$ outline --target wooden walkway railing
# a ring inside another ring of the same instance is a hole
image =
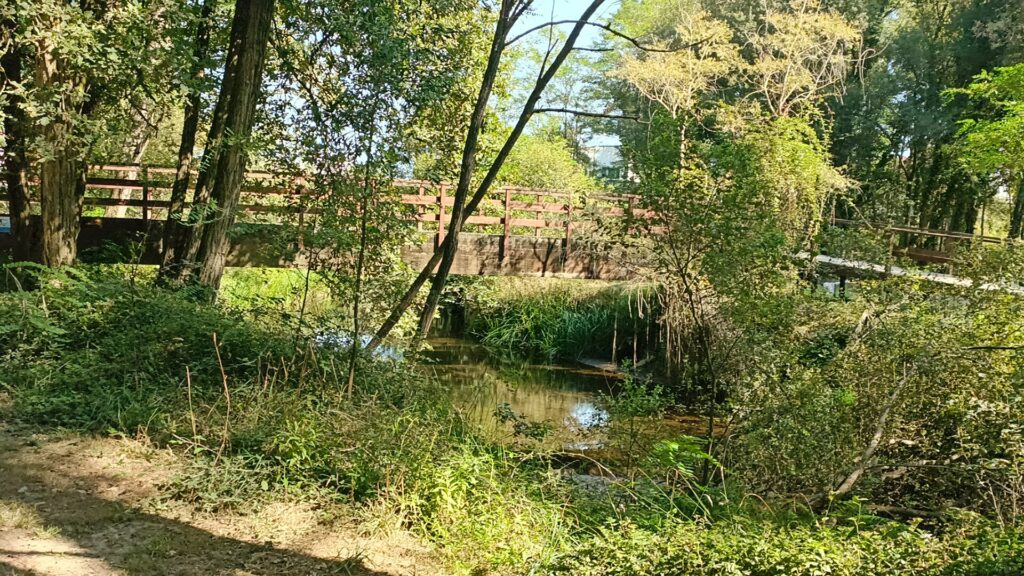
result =
[[[889,238],[893,253],[923,263],[946,263],[953,262],[958,249],[964,243],[976,243],[996,245],[1013,244],[1013,240],[1005,238],[952,231],[945,231],[907,226],[882,224],[844,219],[832,218],[831,224],[840,228],[858,227],[879,230]]]
[[[557,190],[546,190],[507,186],[494,187],[466,223],[464,231],[501,236],[506,254],[512,237],[562,238],[567,252],[575,235],[593,229],[605,218],[629,216],[640,220],[654,216],[651,211],[639,208],[639,196],[595,192],[579,195]],[[132,165],[98,165],[91,168],[82,210],[85,217],[166,220],[172,186],[175,168]],[[281,223],[291,218],[303,219],[317,212],[310,207],[304,178],[251,170],[243,189],[238,220],[242,223]],[[881,230],[892,238],[902,237],[909,248],[901,248],[894,242],[893,251],[922,262],[951,262],[959,243],[1005,244],[1004,238],[892,225],[877,225],[853,220],[831,219],[831,225],[842,227],[863,226]],[[400,203],[408,209],[406,216],[420,231],[434,234],[438,243],[442,240],[450,223],[454,201],[451,184],[417,180],[396,180],[394,184]],[[921,239],[931,239],[924,249]]]
[[[473,215],[466,220],[464,231],[503,235],[506,250],[511,236],[563,237],[568,248],[575,234],[594,226],[600,218],[628,215],[645,216],[645,211],[635,210],[638,200],[636,196],[601,193],[578,195],[562,191],[498,185],[490,191]],[[82,213],[88,217],[109,217],[151,220],[165,220],[170,204],[171,187],[175,172],[174,168],[125,165],[98,165],[91,168]],[[261,172],[249,172],[239,205],[239,222],[279,223],[290,217],[304,218],[317,212],[308,206],[309,197],[304,194],[305,179],[298,177]],[[438,241],[442,240],[451,220],[454,203],[452,184],[400,179],[394,182],[399,200],[408,210],[407,216],[421,231],[435,233]]]

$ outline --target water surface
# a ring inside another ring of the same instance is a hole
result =
[[[575,364],[540,364],[502,359],[490,355],[484,347],[465,340],[453,338],[434,338],[429,341],[432,350],[426,354],[428,361],[426,368],[435,372],[438,378],[449,390],[456,405],[466,416],[468,420],[496,440],[512,439],[512,425],[500,422],[494,413],[498,407],[507,404],[513,412],[530,422],[547,424],[552,430],[551,437],[544,443],[563,446],[586,444],[597,441],[592,437],[607,420],[607,413],[597,406],[598,394],[609,392],[619,377],[615,374]]]

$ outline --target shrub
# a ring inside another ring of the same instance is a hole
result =
[[[807,522],[786,526],[734,517],[717,523],[678,521],[657,532],[641,529],[627,522],[608,525],[548,566],[548,573],[581,576],[663,576],[681,574],[692,576],[803,576],[818,575],[851,576],[875,575],[882,576],[1009,576],[1019,574],[1024,565],[1024,546],[1019,532],[984,526],[968,534],[958,533],[939,538],[917,528],[896,523],[885,523],[869,528],[843,524],[828,526]]]

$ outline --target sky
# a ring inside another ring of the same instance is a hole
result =
[[[550,21],[571,20],[577,19],[589,4],[590,0],[535,0],[531,12],[524,15],[513,29],[509,37],[513,37],[521,32]],[[590,20],[596,22],[606,22],[619,8],[620,0],[606,0]],[[598,43],[602,37],[602,31],[598,28],[590,26],[584,28],[577,42],[577,46],[590,47]],[[605,134],[594,134],[586,144],[590,146],[617,146],[618,138]],[[517,75],[524,77],[535,77],[538,71],[532,67],[528,69],[517,70]],[[564,24],[558,28],[566,33],[571,29],[572,24]],[[544,39],[542,31],[533,33],[534,38]],[[530,65],[521,61],[520,65]]]
[[[589,3],[588,0],[536,0],[531,13],[525,14],[518,23],[512,35],[519,32],[552,20],[568,20],[577,18]],[[591,20],[596,21],[605,21],[618,10],[619,0],[606,0]],[[590,46],[601,37],[600,30],[594,27],[587,27],[582,33],[578,44],[585,47]],[[567,31],[572,25],[563,25],[561,28]]]

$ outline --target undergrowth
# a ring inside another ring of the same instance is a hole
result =
[[[628,283],[607,283],[546,278],[540,279],[503,277],[463,279],[452,291],[461,292],[466,316],[466,331],[490,349],[501,352],[552,359],[558,357],[575,359],[586,356],[621,359],[632,358],[635,349],[640,355],[653,348],[657,335],[656,317],[657,295],[651,286]]]
[[[1019,531],[997,528],[976,516],[924,528],[846,512],[823,518],[807,513],[773,512],[731,499],[722,489],[699,486],[696,466],[709,461],[700,443],[688,438],[652,443],[649,455],[638,451],[629,478],[613,482],[605,475],[570,476],[566,471],[580,469],[554,455],[524,453],[485,441],[469,430],[436,382],[408,363],[363,359],[351,396],[344,385],[346,350],[314,345],[314,338],[267,310],[253,315],[235,306],[215,306],[106,269],[80,268],[55,272],[28,268],[18,274],[35,276],[36,289],[0,292],[0,386],[10,398],[9,416],[40,425],[139,437],[177,448],[187,463],[164,495],[212,512],[278,498],[315,500],[323,504],[360,506],[384,525],[399,523],[435,543],[457,573],[470,574],[670,575],[933,574],[937,576],[1019,575],[1024,549]],[[580,297],[571,310],[583,314],[594,300],[634,301],[637,288],[602,287]],[[565,306],[567,291],[543,296],[545,315]],[[536,323],[542,341],[550,336],[554,323]],[[637,396],[654,393],[634,386]],[[640,398],[624,407],[645,406]]]

